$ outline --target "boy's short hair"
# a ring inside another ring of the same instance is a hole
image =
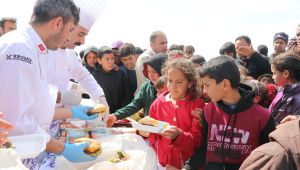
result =
[[[225,55],[231,53],[234,55],[235,58],[236,54],[235,44],[231,42],[225,42],[227,43],[223,44],[219,50],[219,54],[221,55]]]
[[[194,55],[189,59],[192,63],[201,65],[205,63],[206,61],[204,57],[200,55]]]
[[[234,59],[231,58],[223,55],[218,57],[213,58],[207,62],[201,67],[200,72],[200,77],[204,78],[202,77],[208,76],[212,79],[216,80],[216,82],[217,84],[224,80],[224,79],[228,79],[230,82],[232,88],[236,88],[239,86],[240,82],[240,73],[238,68],[234,60]]]
[[[105,55],[103,54],[112,54],[113,52],[112,48],[107,46],[103,46],[99,48],[98,51],[98,58],[102,59],[101,58]]]
[[[135,50],[137,55],[139,55],[143,53],[144,51],[140,48],[142,47],[136,47]]]
[[[126,43],[124,44],[118,49],[118,53],[120,58],[129,56],[130,55],[135,55],[136,53],[136,49],[134,45],[130,43]]]

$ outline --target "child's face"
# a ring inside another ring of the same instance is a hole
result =
[[[288,83],[288,81],[287,77],[288,77],[287,73],[288,71],[286,70],[282,72],[278,71],[275,67],[276,66],[272,65],[271,68],[273,74],[273,78],[275,82],[276,85],[279,86],[283,87],[284,86]]]
[[[184,98],[185,97],[188,90],[191,86],[191,84],[186,78],[183,72],[180,70],[176,68],[172,68],[167,71],[167,86],[171,96],[173,100],[180,100]]]
[[[155,69],[154,69],[149,65],[147,65],[147,72],[149,80],[154,84],[156,84],[156,83],[160,76],[159,73],[157,73]]]
[[[128,55],[130,56],[122,57],[121,60],[126,68],[130,70],[134,69],[135,67],[136,62],[137,58],[136,55]]]
[[[212,79],[208,76],[206,76],[202,78],[203,88],[203,92],[207,94],[210,97],[211,101],[216,102],[221,101],[223,97],[222,92],[223,94],[223,89],[222,84],[224,83],[220,82],[221,83],[217,84],[215,79]]]
[[[97,62],[97,57],[95,53],[93,52],[89,52],[91,53],[88,53],[86,57],[87,65],[92,66],[90,67],[94,67]]]
[[[262,77],[260,81],[260,82],[265,84],[269,83],[273,83],[273,81],[271,77],[265,76],[266,77]]]
[[[104,71],[108,72],[112,70],[113,70],[114,65],[115,61],[115,57],[114,57],[113,53],[109,53],[111,54],[104,54],[104,55],[100,60],[98,57],[98,61],[100,65],[101,64]]]

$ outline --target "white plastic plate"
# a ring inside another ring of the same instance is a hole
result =
[[[32,135],[13,136],[7,138],[11,141],[15,151],[16,151],[18,155],[21,159],[28,158],[33,158],[37,156],[46,149],[46,141],[42,134],[30,134]]]
[[[156,133],[160,133],[163,129],[162,125],[161,127],[157,127],[145,125],[141,124],[137,122],[130,122],[135,129],[147,132]]]

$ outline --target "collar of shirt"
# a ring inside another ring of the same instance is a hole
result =
[[[46,46],[40,37],[37,33],[32,27],[32,26],[29,25],[27,29],[26,30],[27,34],[31,37],[33,44],[34,42],[34,46],[35,46],[37,51],[41,54],[47,54],[48,52],[48,48],[47,50]]]

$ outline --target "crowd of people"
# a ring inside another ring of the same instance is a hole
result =
[[[23,164],[30,169],[43,169],[46,157],[61,155],[72,162],[83,162],[97,159],[82,152],[88,143],[74,144],[63,143],[55,138],[54,128],[60,125],[58,120],[73,118],[85,120],[97,119],[98,115],[88,115],[87,111],[92,107],[80,105],[81,98],[87,98],[103,104],[107,107],[106,125],[111,128],[117,121],[130,117],[138,121],[147,116],[169,124],[161,133],[137,132],[154,149],[159,163],[158,168],[165,168],[170,170],[185,169],[300,169],[299,155],[300,138],[299,134],[300,126],[300,57],[300,24],[296,26],[295,34],[291,40],[285,32],[274,33],[273,44],[274,53],[268,55],[268,47],[260,44],[255,51],[249,36],[243,35],[236,37],[234,42],[227,42],[219,48],[219,56],[206,61],[205,57],[195,54],[195,49],[192,45],[168,44],[167,34],[161,31],[151,32],[149,39],[149,48],[143,49],[129,42],[116,41],[109,45],[101,45],[95,44],[84,49],[77,54],[74,48],[83,44],[90,29],[104,8],[103,1],[95,0],[37,0],[28,26],[23,30],[17,30],[17,22],[15,18],[5,17],[1,18],[0,39],[0,75],[1,79],[0,94],[0,146],[6,141],[8,135],[42,134],[47,139],[46,150],[37,157],[23,160]],[[83,93],[77,89],[83,88]]]

